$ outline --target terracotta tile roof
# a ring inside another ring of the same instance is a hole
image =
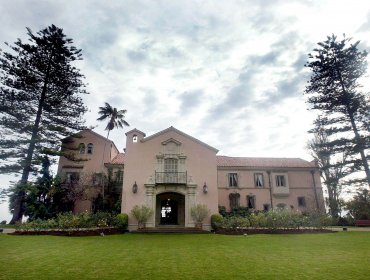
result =
[[[117,156],[113,158],[111,162],[109,162],[109,164],[116,165],[120,165],[124,164],[124,159],[125,155],[124,153],[120,153],[118,154],[117,155]]]
[[[290,167],[296,167],[303,168],[312,167],[316,167],[314,162],[310,162],[299,158],[265,158],[243,157],[235,157],[221,156],[217,156],[217,166],[220,167],[273,167],[277,168]]]

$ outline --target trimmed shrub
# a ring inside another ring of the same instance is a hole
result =
[[[138,222],[139,228],[144,227],[146,223],[152,215],[153,214],[153,210],[145,205],[140,206],[140,207],[137,205],[135,205],[131,211],[131,213]]]
[[[223,220],[224,219],[222,215],[218,214],[213,214],[211,217],[211,225],[214,230],[216,230],[221,227]]]
[[[324,213],[318,212],[309,212],[307,216],[308,220],[308,222],[307,226],[317,228],[321,228],[329,226],[332,224],[332,217]]]
[[[226,211],[226,207],[224,206],[218,206],[218,210],[220,215],[224,217],[227,217],[228,216],[228,212]]]
[[[232,217],[224,218],[222,224],[222,228],[231,229],[235,230],[240,229],[246,228],[250,226],[250,222],[249,222],[248,218],[245,217],[231,216]]]
[[[6,225],[7,221],[5,220],[4,220],[0,222],[1,225]]]
[[[209,210],[207,206],[203,204],[198,204],[194,206],[193,206],[190,211],[191,211],[191,216],[196,223],[202,223],[205,218],[209,215]]]
[[[118,228],[123,230],[127,229],[128,223],[128,215],[125,213],[119,213],[121,214],[117,214],[114,220],[114,225]]]
[[[231,216],[248,217],[251,213],[250,209],[246,207],[239,207],[232,209],[232,211],[228,214]]]
[[[250,222],[250,226],[255,228],[262,227],[262,228],[267,226],[267,221],[265,213],[260,212],[258,213],[252,213],[248,218]]]
[[[249,216],[251,213],[250,209],[246,207],[238,207],[234,208],[229,212],[227,212],[226,207],[222,206],[220,206],[218,207],[219,211],[219,214],[223,216],[224,217],[238,216],[243,217],[249,217]]]

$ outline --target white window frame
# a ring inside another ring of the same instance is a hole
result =
[[[254,195],[247,195],[247,208],[252,209],[256,209],[256,196]],[[251,204],[252,207],[249,207],[249,204],[250,200],[249,202],[250,198],[252,203]]]
[[[86,154],[93,154],[94,146],[92,143],[90,143],[87,145],[87,149]]]
[[[238,187],[238,173],[232,172],[233,173],[228,173],[228,186],[231,187]]]
[[[254,173],[254,183],[255,187],[262,188],[264,187],[264,180],[263,173],[259,172],[258,173]]]
[[[275,175],[275,183],[276,187],[287,187],[286,178],[286,176],[284,175],[279,174],[281,175]]]

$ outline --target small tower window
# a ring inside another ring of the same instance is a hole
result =
[[[133,135],[133,139],[132,137],[134,143],[136,143],[138,139],[137,135]]]
[[[87,146],[87,154],[93,154],[93,144],[91,143],[90,142]]]
[[[79,146],[79,154],[85,154],[85,144],[84,143],[80,143]]]

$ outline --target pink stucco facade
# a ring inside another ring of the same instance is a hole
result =
[[[87,156],[88,160],[79,163],[82,168],[64,158],[59,159],[59,173],[66,173],[74,166],[73,170],[103,172],[109,166],[117,165],[124,169],[121,211],[129,214],[129,230],[137,229],[137,221],[130,215],[132,208],[136,205],[146,205],[155,212],[145,226],[150,227],[172,226],[193,227],[195,224],[190,215],[190,209],[196,204],[205,204],[211,213],[203,223],[204,229],[210,229],[210,215],[219,212],[217,207],[222,206],[229,210],[233,207],[247,207],[254,211],[281,208],[302,211],[319,210],[324,208],[323,195],[318,168],[314,162],[310,162],[297,158],[254,158],[217,156],[218,150],[175,128],[171,127],[147,137],[144,132],[134,129],[126,133],[126,144],[125,153],[119,153],[111,141],[91,131],[81,133],[86,143],[94,143],[96,157]],[[79,138],[74,145],[78,145]],[[104,162],[100,159],[104,156]]]
[[[114,143],[110,140],[96,133],[91,130],[87,129],[63,140],[62,152],[67,154],[66,157],[62,156],[59,158],[58,173],[61,178],[63,183],[67,183],[70,175],[78,174],[80,183],[88,184],[89,190],[84,199],[77,200],[72,211],[78,213],[92,210],[92,201],[98,194],[102,192],[102,187],[100,182],[93,182],[93,176],[97,174],[107,175],[107,167],[113,160],[119,156],[119,152]],[[113,164],[113,169],[123,169],[123,164]],[[73,160],[69,160],[69,156],[72,156]]]

